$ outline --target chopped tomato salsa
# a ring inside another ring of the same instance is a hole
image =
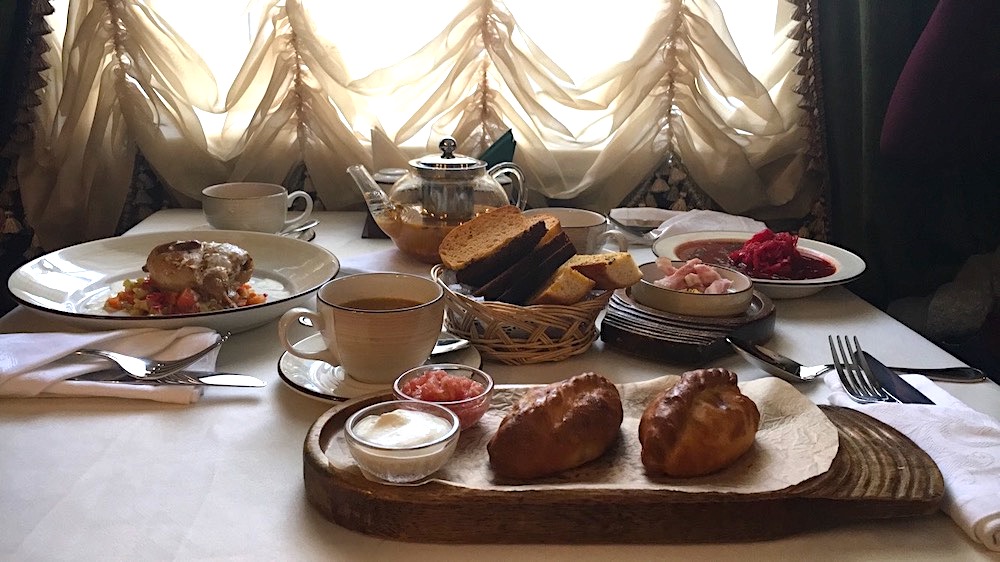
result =
[[[401,391],[405,394],[416,399],[431,402],[451,402],[463,400],[480,395],[485,391],[482,384],[471,379],[447,374],[444,370],[436,369],[427,372],[403,384]]]
[[[103,308],[109,312],[126,312],[133,316],[157,316],[194,313],[220,310],[225,308],[216,301],[202,299],[198,293],[189,287],[179,291],[167,291],[156,286],[149,277],[138,279],[125,279],[123,290],[108,298]],[[248,282],[237,288],[234,300],[239,308],[266,302],[267,294],[259,294],[254,291]]]

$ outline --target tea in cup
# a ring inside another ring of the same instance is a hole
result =
[[[445,305],[443,290],[439,284],[428,278],[409,274],[381,272],[359,274],[335,279],[324,284],[317,293],[317,311],[306,308],[292,308],[279,319],[278,331],[279,339],[287,352],[300,358],[323,361],[341,367],[347,376],[362,382],[378,384],[390,384],[402,373],[425,362],[436,344],[442,328]],[[321,334],[325,344],[324,351],[308,352],[296,348],[288,338],[288,332],[302,318],[308,319]]]
[[[313,203],[311,196],[302,190],[289,193],[285,188],[277,184],[246,182],[234,182],[210,186],[202,190],[203,198],[203,211],[208,222],[214,228],[228,230],[240,230],[273,233],[304,223],[312,213]],[[294,202],[300,199],[305,203],[305,209],[292,218],[287,218],[287,212]]]
[[[609,221],[605,215],[590,210],[568,207],[551,207],[526,210],[524,214],[530,216],[534,214],[547,214],[552,215],[559,219],[561,228],[567,235],[579,254],[595,254],[600,252],[608,242],[614,242],[619,251],[627,251],[628,243],[626,236],[620,231],[609,228]]]

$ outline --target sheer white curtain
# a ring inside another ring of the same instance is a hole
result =
[[[247,180],[281,182],[295,165],[304,164],[317,194],[327,209],[342,208],[362,200],[344,169],[357,162],[376,168],[435,150],[442,135],[456,136],[461,153],[477,155],[510,128],[517,142],[516,161],[525,169],[535,198],[575,199],[603,211],[615,206],[675,150],[702,189],[728,212],[775,216],[803,216],[818,193],[805,176],[806,137],[794,88],[795,41],[788,38],[792,7],[782,0],[726,1],[758,17],[753,30],[746,15],[731,20],[757,36],[753,61],[744,42],[738,48],[719,4],[712,0],[636,0],[564,2],[465,0],[438,2],[376,0],[354,3],[319,0],[67,0],[53,3],[49,82],[39,109],[33,153],[21,156],[18,170],[26,216],[46,249],[112,235],[127,194],[136,152],[140,151],[183,204],[197,207],[201,188],[217,182]]]

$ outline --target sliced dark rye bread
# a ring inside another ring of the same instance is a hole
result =
[[[446,234],[439,245],[439,257],[446,268],[456,271],[461,270],[473,262],[493,253],[496,249],[516,236],[521,234],[530,227],[530,223],[518,208],[511,204],[484,212],[454,228]]]
[[[497,300],[517,282],[533,275],[535,270],[541,263],[560,250],[567,242],[571,242],[566,234],[560,230],[548,241],[542,240],[534,249],[496,277],[472,293],[488,300]]]
[[[552,274],[576,252],[572,243],[568,238],[556,237],[560,242],[556,251],[544,259],[540,264],[514,284],[495,300],[522,306]]]
[[[549,242],[559,234],[563,232],[559,219],[553,215],[549,214],[536,214],[529,217],[529,220],[545,222],[546,232],[542,239],[539,242],[537,248]]]
[[[536,246],[546,232],[546,224],[540,220],[528,220],[516,206],[505,206],[484,213],[451,230],[442,241],[439,247],[439,255],[444,266],[455,271],[457,280],[461,283],[476,287],[480,287],[501,273]]]

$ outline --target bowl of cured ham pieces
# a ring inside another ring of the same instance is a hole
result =
[[[753,284],[750,278],[734,269],[702,263],[700,259],[682,260],[672,260],[660,257],[655,261],[638,266],[644,277],[631,288],[632,297],[640,304],[662,311],[679,315],[703,317],[719,317],[740,315],[747,310],[753,295]]]

